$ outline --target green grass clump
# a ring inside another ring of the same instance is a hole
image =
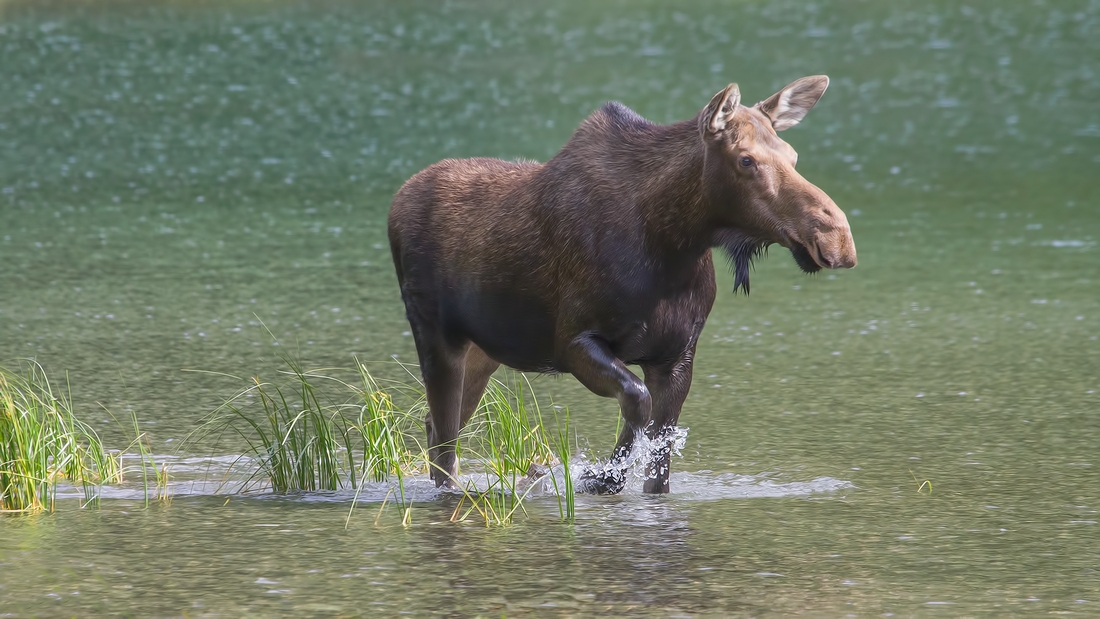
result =
[[[150,503],[150,492],[159,501],[169,503],[171,499],[169,488],[169,477],[167,464],[163,463],[158,466],[152,453],[149,438],[146,433],[140,430],[136,414],[131,412],[131,419],[134,438],[124,451],[125,453],[136,449],[139,460],[138,469],[141,474],[145,507],[148,508]],[[149,469],[152,469],[154,487],[150,488]],[[119,471],[116,482],[121,482],[123,471]]]
[[[570,422],[569,412],[566,408],[564,425],[558,425],[557,432],[552,448],[556,457],[561,464],[563,481],[560,488],[556,476],[551,478],[558,500],[559,511],[562,521],[571,523],[575,521],[575,489],[571,470],[570,459],[572,454],[568,438]],[[542,424],[542,419],[540,414],[540,424]]]
[[[524,501],[539,479],[549,474],[558,497],[559,507],[563,520],[571,521],[573,500],[571,478],[560,488],[550,469],[560,461],[568,477],[568,445],[564,443],[564,451],[550,441],[539,404],[529,383],[523,375],[510,373],[508,383],[494,378],[489,384],[473,420],[465,432],[466,449],[484,469],[487,488],[481,491],[472,483],[467,483],[463,497],[451,518],[460,521],[476,511],[489,524],[505,525],[511,522],[517,511],[524,511]],[[463,513],[466,501],[469,505]]]
[[[357,498],[365,482],[395,482],[394,495],[402,510],[402,522],[408,524],[411,513],[404,486],[409,476],[427,473],[429,465],[426,445],[422,443],[426,405],[422,385],[393,381],[381,382],[358,360],[351,379],[346,371],[330,369],[306,371],[298,360],[281,354],[286,369],[279,372],[279,381],[267,382],[256,378],[217,408],[201,432],[204,437],[229,431],[240,436],[248,447],[241,460],[254,462],[256,466],[239,490],[244,492],[268,487],[277,494],[355,488]],[[511,385],[494,379],[461,439],[460,461],[468,464],[475,476],[484,471],[487,488],[468,483],[453,519],[464,520],[476,511],[489,524],[509,524],[539,477],[561,458],[568,478],[567,430],[559,430],[557,443],[549,440],[538,404],[517,374],[511,374]],[[561,489],[554,480],[564,521],[573,519],[572,483],[569,478]]]
[[[418,438],[423,432],[422,418],[426,412],[426,402],[421,389],[401,383],[394,383],[390,390],[384,389],[363,363],[356,361],[359,384],[350,386],[357,396],[351,406],[357,413],[356,420],[352,427],[355,431],[355,438],[362,451],[362,457],[359,469],[361,478],[383,483],[395,477],[400,484],[404,475],[426,470],[426,448]],[[409,403],[404,409],[397,405],[391,390],[401,393]]]
[[[55,392],[43,369],[38,363],[29,360],[20,364],[21,372],[0,367],[0,511],[29,513],[54,510],[57,482],[64,480],[82,487],[86,501],[91,504],[98,499],[98,488],[104,483],[121,481],[120,453],[106,450],[94,429],[75,417],[67,390]]]
[[[250,490],[255,486],[254,482],[266,479],[274,492],[285,493],[302,491],[335,490],[343,487],[346,467],[354,468],[354,457],[350,443],[349,424],[338,408],[320,402],[316,390],[299,363],[287,357],[290,379],[282,384],[265,382],[256,377],[250,379],[251,385],[243,389],[222,404],[202,431],[211,432],[229,429],[244,439],[248,447],[248,456],[256,460],[258,467],[244,483],[242,491]],[[260,414],[252,414],[256,408]]]
[[[218,407],[198,432],[198,440],[228,431],[242,438],[248,448],[240,460],[253,460],[256,466],[239,490],[245,492],[267,486],[276,493],[340,490],[347,487],[358,489],[363,481],[385,482],[396,478],[401,486],[404,476],[424,468],[419,449],[413,450],[408,447],[419,443],[408,435],[417,425],[410,412],[417,406],[402,408],[396,405],[393,394],[382,387],[364,364],[356,362],[355,379],[345,380],[335,375],[339,370],[305,370],[298,360],[287,355],[279,355],[287,369],[278,372],[279,380],[270,382],[254,377],[247,379],[248,384]],[[395,391],[403,392],[405,386],[399,385]]]

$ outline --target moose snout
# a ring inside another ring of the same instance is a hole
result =
[[[816,262],[822,267],[831,269],[852,268],[857,264],[856,248],[846,216],[835,204],[828,204],[815,219],[815,224],[810,234],[805,235],[809,251]]]
[[[823,232],[818,232],[811,250],[815,259],[821,267],[832,269],[853,268],[857,263],[857,258],[855,246],[849,228]]]
[[[856,267],[857,254],[849,223],[845,214],[826,193],[791,170],[788,183],[790,190],[787,204],[794,206],[793,226],[788,228],[784,236],[789,241],[793,241],[799,248],[784,244],[791,248],[800,266],[807,272],[813,272],[821,268],[835,269]]]

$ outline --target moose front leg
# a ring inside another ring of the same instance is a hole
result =
[[[645,431],[653,446],[648,465],[643,490],[647,493],[668,493],[670,489],[669,483],[671,456],[676,425],[683,405],[691,385],[695,347],[694,338],[690,347],[680,359],[669,365],[642,365],[645,383],[653,398],[652,422],[646,427]]]
[[[614,397],[618,400],[625,425],[617,443],[612,461],[607,468],[601,471],[588,470],[584,476],[583,487],[588,491],[600,494],[615,494],[623,489],[626,479],[621,464],[632,448],[634,439],[649,420],[652,407],[652,401],[648,387],[625,366],[623,362],[614,356],[606,342],[592,336],[581,336],[571,342],[566,353],[566,368],[586,387],[595,394],[605,397]]]

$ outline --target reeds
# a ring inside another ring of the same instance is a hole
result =
[[[289,357],[283,357],[290,370],[283,373],[291,378],[280,383],[265,382],[254,376],[249,380],[250,384],[225,401],[199,431],[202,436],[229,430],[241,437],[247,445],[249,451],[237,460],[253,459],[258,465],[241,487],[241,491],[248,491],[265,482],[277,493],[326,490],[332,491],[343,487],[346,468],[354,469],[354,453],[350,448],[349,424],[337,407],[321,403],[316,390],[298,362]]]
[[[153,456],[148,435],[140,430],[136,414],[131,411],[131,426],[135,437],[123,452],[130,452],[136,449],[139,462],[138,466],[141,476],[145,508],[148,508],[150,503],[150,492],[159,502],[170,503],[169,480],[168,467],[165,462],[158,466]],[[114,482],[122,483],[124,470],[120,470]],[[154,486],[150,489],[150,469],[152,469]],[[109,416],[114,417],[111,413],[107,411]],[[119,459],[121,463],[121,453]]]
[[[413,475],[425,476],[429,468],[427,445],[422,442],[427,404],[421,384],[380,380],[358,359],[353,371],[331,369],[307,371],[297,359],[283,355],[284,367],[273,380],[231,378],[247,383],[213,412],[205,424],[188,438],[188,442],[215,440],[226,432],[239,436],[246,448],[233,466],[249,468],[246,478],[234,490],[240,493],[268,489],[279,494],[354,489],[356,500],[366,482],[395,484],[390,492],[401,509],[401,522],[408,525],[412,514],[405,483]],[[167,466],[156,464],[147,435],[140,430],[136,414],[131,413],[131,443],[122,450],[107,450],[94,430],[75,416],[68,391],[57,392],[39,364],[26,360],[16,371],[0,368],[0,512],[32,512],[53,510],[60,480],[83,489],[86,504],[97,503],[102,485],[123,483],[123,474],[138,473],[147,507],[151,498],[169,501]],[[569,420],[550,431],[526,376],[508,372],[503,380],[493,378],[473,418],[460,437],[460,466],[465,468],[461,498],[451,520],[463,521],[477,513],[487,525],[511,523],[517,513],[526,513],[524,502],[539,483],[547,490],[552,486],[563,522],[574,519],[573,486],[569,466]],[[140,463],[124,466],[123,455],[131,452]]]
[[[383,483],[395,477],[399,482],[406,473],[417,472],[426,461],[426,450],[417,437],[424,432],[421,420],[426,410],[426,402],[419,387],[411,387],[404,383],[391,383],[390,390],[384,389],[364,364],[356,360],[356,368],[360,384],[351,386],[357,397],[351,407],[358,412],[353,427],[363,454],[360,470],[360,478]],[[404,409],[398,406],[391,391],[399,392],[409,404]]]
[[[528,399],[530,385],[521,374],[510,373],[508,383],[495,378],[490,381],[472,423],[467,428],[462,439],[468,445],[463,449],[472,456],[468,460],[481,466],[485,482],[484,490],[471,479],[463,489],[463,497],[452,516],[452,520],[463,520],[476,511],[487,524],[505,525],[511,522],[517,511],[525,512],[524,502],[538,480],[551,473],[550,467],[556,464],[555,450],[547,439],[538,402],[532,393]]]
[[[421,441],[426,404],[421,385],[379,379],[359,360],[350,379],[346,370],[328,369],[306,371],[298,360],[282,354],[286,367],[272,383],[255,377],[214,411],[197,440],[227,431],[242,437],[247,449],[238,462],[254,465],[239,491],[247,492],[267,488],[279,494],[352,488],[357,499],[365,481],[394,483],[393,495],[402,511],[402,523],[407,524],[412,516],[405,483],[410,476],[426,474],[429,466],[426,446]],[[550,440],[537,402],[522,375],[510,374],[509,383],[492,380],[474,417],[460,439],[461,464],[472,470],[452,520],[464,520],[476,512],[489,524],[508,524],[522,507],[535,482],[560,461],[565,470],[565,484],[552,480],[563,520],[573,520],[573,490],[568,468],[567,428],[557,430],[557,443]]]
[[[32,359],[20,363],[20,372],[0,367],[0,511],[29,513],[54,510],[58,481],[65,480],[82,488],[86,503],[96,503],[102,483],[121,481],[120,453],[106,450],[94,429],[75,417],[68,390],[55,392],[42,367]]]
[[[553,445],[554,453],[562,468],[562,482],[560,486],[557,476],[552,476],[551,480],[558,499],[559,513],[562,521],[571,523],[575,521],[575,489],[571,469],[571,452],[569,440],[570,416],[566,408],[564,426],[559,423]],[[540,413],[540,425],[544,424]]]

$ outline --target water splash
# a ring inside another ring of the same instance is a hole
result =
[[[578,492],[601,494],[622,492],[622,490],[640,488],[651,475],[651,467],[655,463],[663,467],[663,461],[673,456],[682,457],[681,451],[685,445],[688,432],[686,427],[673,426],[664,430],[659,436],[651,438],[643,431],[637,432],[631,451],[623,457],[614,457],[604,462],[587,462],[584,454],[580,455],[581,461],[574,469],[579,472],[575,481]],[[667,471],[652,471],[655,474],[667,473]]]

